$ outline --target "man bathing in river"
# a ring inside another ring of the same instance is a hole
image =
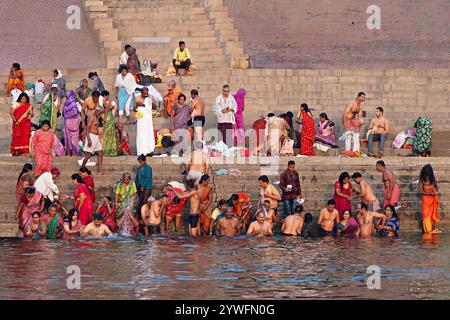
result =
[[[332,199],[327,202],[327,208],[322,209],[319,215],[318,223],[321,227],[321,232],[323,236],[331,235],[335,236],[336,232],[335,228],[339,222],[339,213],[335,208],[335,201]]]
[[[217,228],[218,235],[225,237],[228,237],[239,236],[240,232],[240,227],[239,229],[240,224],[238,219],[235,216],[234,218],[233,207],[227,206],[226,210],[225,217],[221,218],[218,223]]]
[[[380,160],[376,164],[376,170],[382,173],[382,179],[384,186],[384,201],[383,206],[384,208],[390,205],[397,207],[398,203],[399,203],[400,193],[399,187],[396,180],[393,170],[386,167],[385,162]]]
[[[192,153],[190,158],[186,164],[186,171],[188,180],[192,179],[195,181],[195,185],[199,184],[201,178],[204,174],[208,174],[209,158],[208,154],[203,153],[203,144],[200,140],[194,143],[195,150]]]
[[[190,199],[190,206],[189,227],[189,234],[194,237],[196,237],[198,233],[199,229],[199,210],[200,200],[198,191],[195,185],[195,180],[188,180],[186,184],[187,188],[188,188],[188,192],[182,194],[173,189],[173,191],[180,200],[185,199]]]
[[[362,177],[361,173],[357,172],[356,172],[352,175],[352,179],[360,186],[360,192],[357,197],[361,197],[362,202],[366,204],[371,211],[378,211],[381,209],[377,198],[374,193],[372,188],[368,182]]]
[[[247,232],[247,236],[265,237],[269,236],[273,236],[273,230],[271,224],[267,221],[265,216],[263,212],[259,212],[256,217],[256,221],[255,221],[251,223]]]
[[[281,229],[282,235],[287,236],[300,236],[302,232],[304,222],[303,213],[303,206],[298,204],[295,208],[295,212],[287,217],[286,218],[283,222]]]
[[[149,228],[152,235],[153,234],[164,234],[164,226],[163,221],[165,210],[168,205],[170,200],[168,195],[163,195],[160,199],[155,201],[151,204],[150,211],[150,215],[149,220],[148,227],[144,229],[145,235],[148,235]]]
[[[382,219],[382,225],[386,224],[385,223],[386,217],[385,215],[381,213],[371,212],[368,211],[368,207],[365,203],[361,203],[357,205],[357,208],[358,214],[357,218],[360,228],[360,232],[359,236],[362,237],[371,237],[374,230],[375,229],[374,224],[374,218],[378,218]]]
[[[88,237],[101,238],[106,237],[112,234],[112,233],[109,228],[109,227],[104,224],[103,223],[103,218],[101,214],[98,214],[94,215],[94,221],[88,224],[81,232],[81,236],[84,237]]]

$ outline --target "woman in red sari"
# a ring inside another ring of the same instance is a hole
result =
[[[301,106],[300,111],[295,120],[295,122],[302,125],[301,134],[301,145],[300,154],[306,156],[314,156],[315,154],[313,145],[315,140],[315,123],[309,108],[307,104],[303,103]],[[300,123],[300,117],[302,120]]]
[[[10,114],[13,123],[12,126],[13,133],[12,134],[12,139],[10,149],[12,156],[19,156],[30,153],[29,146],[30,146],[31,124],[31,119],[34,115],[33,110],[33,106],[29,103],[30,101],[28,95],[24,93],[19,95],[17,102],[11,109]]]
[[[95,190],[95,186],[93,177],[91,171],[85,167],[81,167],[79,171],[80,171],[80,174],[83,179],[83,183],[85,184],[88,189],[93,203],[95,203],[96,197]]]
[[[336,209],[339,213],[339,217],[342,221],[344,211],[347,210],[352,211],[353,189],[350,180],[350,176],[348,172],[344,172],[339,176],[339,180],[335,182],[335,193],[333,198],[336,205]]]
[[[36,169],[35,176],[38,177],[43,173],[51,171],[51,165],[53,158],[53,154],[52,150],[54,145],[54,134],[50,127],[50,123],[48,120],[44,120],[42,123],[41,129],[36,132],[33,137],[32,140],[33,153],[35,158],[36,164]]]
[[[94,205],[90,195],[88,189],[84,183],[81,175],[77,174],[73,174],[71,177],[73,185],[76,187],[73,196],[66,196],[65,199],[71,199],[75,200],[75,205],[78,212],[78,218],[84,226],[88,225],[92,220],[93,213],[94,209]]]

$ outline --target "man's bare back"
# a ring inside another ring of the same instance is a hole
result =
[[[249,236],[264,237],[269,236],[273,236],[273,233],[271,225],[266,220],[262,223],[258,222],[259,221],[255,221],[251,223],[247,232],[248,237]]]
[[[200,97],[197,96],[194,100],[193,98],[192,107],[192,114],[195,116],[204,116],[205,114],[205,104],[204,100]]]
[[[300,236],[303,226],[304,221],[303,217],[299,214],[295,214],[287,217],[284,221],[281,230],[283,234],[288,235],[296,236]]]
[[[164,208],[164,207],[162,204],[162,200],[157,200],[152,203],[150,210],[150,215],[149,224],[156,225],[160,225],[162,221],[162,212]]]
[[[197,149],[192,153],[191,158],[191,165],[189,171],[195,170],[196,171],[201,172],[204,174],[208,174],[208,170],[209,156],[204,153],[201,149]]]
[[[377,198],[374,193],[372,188],[368,182],[364,180],[362,180],[360,184],[361,193],[362,197],[362,201],[367,204],[372,203],[377,200]]]
[[[384,172],[382,177],[385,189],[390,188],[392,183],[393,186],[394,185],[396,184],[395,174],[394,174],[393,170],[386,168],[386,171]]]

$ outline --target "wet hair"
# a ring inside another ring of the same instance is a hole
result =
[[[181,199],[180,198],[175,196],[173,199],[173,203],[177,205],[181,203]]]
[[[211,178],[210,177],[210,176],[206,174],[204,174],[201,178],[199,182],[199,184],[201,184]]]
[[[384,109],[381,107],[377,107],[376,110],[380,111],[383,115],[384,113]]]
[[[73,174],[71,177],[72,180],[75,180],[79,183],[83,183],[83,180],[80,174]]]
[[[321,113],[319,116],[319,117],[324,118],[326,119],[324,120],[329,120],[329,119],[326,113]]]
[[[36,191],[34,187],[28,187],[25,189],[25,193],[29,195],[34,195]]]
[[[191,89],[191,94],[194,95],[198,96],[199,94],[198,90],[197,89],[193,89],[192,91]]]
[[[295,208],[295,213],[300,213],[304,211],[304,209],[302,205],[297,205]]]
[[[68,216],[66,220],[67,221],[69,225],[69,229],[72,230],[72,222],[71,224],[74,215],[77,213],[78,215],[78,209],[74,208],[70,209],[70,210],[68,214]]]
[[[86,174],[90,175],[93,173],[86,167],[82,167],[78,170],[82,173],[88,173]]]
[[[94,76],[98,76],[97,72],[91,72],[88,74],[88,78],[92,78]]]
[[[50,128],[51,125],[49,120],[45,120],[43,121],[42,122],[40,127],[41,129],[44,125],[48,125]]]
[[[14,63],[13,62],[12,67],[18,70],[21,70],[21,67],[19,63]]]
[[[393,216],[400,220],[399,216],[397,215],[395,207],[392,205],[387,205],[384,209],[386,210],[388,207],[391,211],[392,213],[392,217]]]
[[[339,180],[340,187],[343,188],[344,180],[345,178],[349,178],[350,180],[350,176],[348,172],[342,172],[340,175],[338,180]]]
[[[295,161],[291,160],[288,162],[288,166],[295,165]]]
[[[313,217],[311,213],[310,212],[306,212],[308,213],[305,213],[304,218],[304,222],[307,223],[311,223],[313,221]]]
[[[376,165],[379,165],[383,167],[386,167],[385,162],[381,160],[379,161],[378,162],[377,160]]]
[[[311,112],[309,107],[306,103],[302,103],[301,106],[304,110],[304,111],[309,113]]]
[[[30,99],[28,95],[24,92],[23,92],[18,96],[17,101],[18,102],[20,102],[23,97],[26,97],[26,102],[29,103],[30,101]]]
[[[368,210],[368,206],[364,203],[362,202],[360,203],[361,209],[363,209]]]
[[[430,164],[426,164],[421,170],[420,174],[419,179],[421,182],[425,182],[428,177],[428,179],[430,184],[436,186],[436,181],[433,169],[431,165]]]
[[[193,179],[191,179],[186,182],[186,186],[190,189],[193,189],[195,186],[195,180]]]
[[[110,202],[112,201],[112,198],[109,196],[104,197]]]
[[[103,223],[103,218],[102,214],[98,213],[93,215],[93,220],[96,221],[102,221]]]
[[[35,217],[33,216],[38,215],[39,219],[41,217],[41,213],[38,211],[36,211],[32,213],[32,217]]]
[[[146,161],[146,156],[142,154],[138,157],[138,161]]]
[[[178,100],[183,97],[184,99],[185,100],[186,100],[186,96],[184,94],[180,94],[179,96],[178,94],[177,100]]]
[[[327,206],[332,205],[336,205],[335,200],[333,199],[331,199],[327,201]]]
[[[293,118],[294,114],[290,111],[286,112],[285,115],[291,119]]]
[[[100,92],[96,90],[97,91],[93,91],[92,93],[92,97],[98,97],[96,98],[100,97]]]
[[[365,96],[367,95],[363,92],[359,92],[357,96],[358,97]]]
[[[170,198],[169,195],[165,194],[164,193],[161,197],[161,199],[168,198]]]
[[[223,206],[223,205],[227,204],[227,201],[225,199],[221,199],[221,201],[220,199],[217,205],[217,207]]]
[[[185,45],[185,42],[184,41],[180,41],[179,44],[179,46],[184,45]]]
[[[258,180],[259,181],[267,183],[269,183],[269,178],[265,175],[263,175],[259,177]]]
[[[23,167],[22,171],[19,176],[17,182],[18,184],[20,180],[23,175],[28,172],[33,170],[33,168],[32,164],[28,163],[26,163]]]
[[[362,174],[360,172],[356,172],[352,174],[351,178],[353,179],[362,178]]]
[[[232,201],[238,201],[239,199],[239,198],[238,194],[232,194],[232,195],[229,200]]]
[[[105,97],[110,95],[110,93],[109,92],[105,90],[106,91],[101,92],[101,96]]]

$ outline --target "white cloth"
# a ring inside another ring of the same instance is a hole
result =
[[[126,52],[125,50],[121,55],[120,58],[120,65],[125,64],[123,65],[127,65],[128,63],[128,59],[129,57],[127,53]]]
[[[43,194],[43,196],[47,198],[51,201],[53,202],[54,200],[54,194],[59,194],[59,190],[53,180],[52,175],[50,172],[46,172],[42,174],[41,174],[37,180],[35,181],[34,186],[36,190]]]
[[[18,97],[22,94],[22,91],[18,89],[14,89],[12,90],[11,90],[12,102],[13,103],[17,102]]]
[[[123,79],[122,74],[118,74],[116,77],[115,87],[119,88],[124,87],[129,95],[135,94],[134,93],[137,87],[137,83],[136,83],[135,79],[131,73],[128,73]]]
[[[44,94],[45,84],[43,82],[37,81],[35,84],[35,95],[39,94],[43,95]]]
[[[216,113],[218,119],[218,123],[230,123],[235,124],[235,117],[233,112],[223,113],[222,110],[228,107],[228,108],[233,109],[235,113],[237,110],[237,104],[235,98],[230,94],[227,99],[226,101],[223,96],[223,95],[218,96],[215,101],[215,103],[213,109],[214,113]]]
[[[84,147],[84,152],[88,152],[92,154],[96,153],[94,152],[102,151],[102,145],[100,141],[99,136],[91,133],[89,133],[89,134],[91,141],[91,147],[88,146],[88,140],[86,137]]]
[[[137,119],[137,130],[136,139],[137,155],[146,155],[153,152],[155,149],[155,142],[153,126],[152,113],[152,101],[151,97],[146,97],[144,101],[144,107],[139,107],[137,111],[145,116]]]
[[[137,88],[141,89],[146,88],[149,90],[149,95],[153,97],[157,102],[162,102],[163,100],[163,98],[161,94],[154,86],[150,84],[150,85],[147,86],[137,85]]]
[[[353,152],[359,152],[360,150],[360,134],[359,132],[351,131],[346,131],[345,134],[346,135],[345,140],[345,150],[347,151],[351,151],[352,142],[353,140]]]

